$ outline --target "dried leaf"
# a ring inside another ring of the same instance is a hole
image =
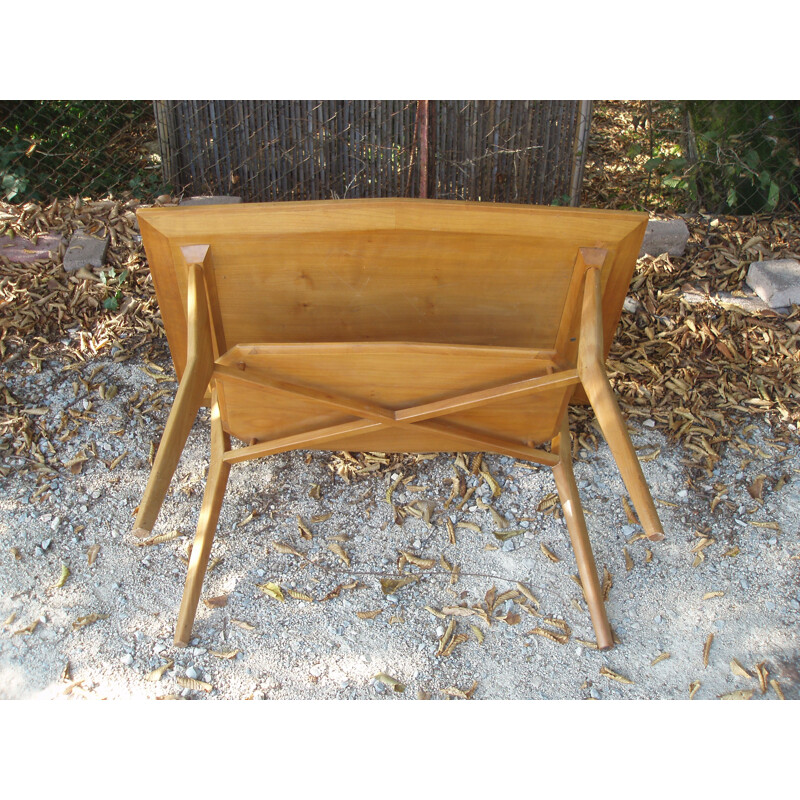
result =
[[[452,522],[449,517],[445,517],[446,526],[448,533],[448,537],[449,543],[455,545],[456,543],[455,530]]]
[[[734,658],[730,663],[730,668],[732,673],[740,677],[753,678],[754,676],[749,672]]]
[[[515,530],[495,531],[494,530],[493,534],[496,538],[502,542],[505,542],[511,539],[524,533],[525,531],[522,529],[513,529]]]
[[[762,695],[766,693],[767,687],[768,671],[765,665],[765,662],[761,662],[755,666],[756,671]]]
[[[475,523],[471,522],[460,522],[462,521],[456,523],[456,527],[460,528],[464,528],[472,531],[476,533],[481,533],[481,527]]]
[[[634,563],[627,549],[628,548],[623,547],[623,551],[625,562],[626,571],[630,572],[634,567]]]
[[[221,595],[202,599],[207,608],[219,608],[227,606],[228,600],[228,594]]]
[[[292,555],[302,558],[306,558],[305,554],[300,552],[290,545],[275,541],[269,542],[277,553]]]
[[[693,681],[689,686],[690,693],[689,695],[689,699],[692,700],[699,689],[702,684],[698,681]]]
[[[215,657],[227,660],[233,660],[240,651],[238,648],[233,650],[224,651],[208,650],[209,654]]]
[[[531,634],[541,636],[557,643],[562,644],[566,644],[569,640],[569,636],[562,633],[557,633],[538,627],[526,632],[526,636]]]
[[[165,672],[174,666],[174,661],[170,660],[165,664],[158,668],[153,670],[145,676],[145,680],[153,682],[156,682],[160,680]]]
[[[624,684],[633,684],[634,682],[604,666],[600,668],[600,674],[611,679]]]
[[[248,622],[243,620],[231,619],[231,623],[236,626],[249,631],[255,630],[255,626]]]
[[[301,517],[300,515],[297,515],[297,522],[299,530],[301,537],[307,540],[311,540],[313,535],[310,529]]]
[[[356,616],[362,619],[369,620],[373,619],[382,613],[383,609],[378,609],[373,611],[360,611],[356,612]]]
[[[471,699],[478,685],[478,681],[475,681],[469,690],[465,691],[453,686],[449,686],[440,691],[444,694],[450,697],[455,697],[467,700]]]
[[[407,562],[424,569],[428,569],[433,568],[437,564],[436,560],[431,558],[429,559],[419,557],[414,554],[407,551],[399,551],[405,558]]]
[[[503,516],[497,512],[494,508],[490,506],[489,510],[495,525],[502,531],[507,530],[510,526],[509,521]]]
[[[638,525],[639,523],[626,497],[624,495],[621,499],[624,511],[629,523],[633,525]]]
[[[348,554],[340,544],[336,542],[329,542],[328,545],[328,549],[337,556],[344,562],[346,566],[350,567],[351,565],[350,559]]]
[[[181,537],[183,535],[179,530],[174,530],[156,536],[149,539],[143,540],[138,539],[133,542],[134,545],[139,547],[148,546],[164,543]]]
[[[549,493],[540,501],[536,508],[537,512],[545,512],[553,507],[557,504],[558,500],[558,493]]]
[[[448,643],[455,629],[456,622],[455,619],[451,619],[444,633],[439,640],[438,648],[436,654],[437,656],[441,655]]]
[[[492,491],[492,497],[497,498],[501,496],[502,492],[502,488],[496,480],[483,465],[480,471],[481,475],[490,487]]]
[[[319,602],[326,602],[339,596],[342,590],[356,589],[359,586],[358,581],[354,580],[346,584],[339,584],[324,597]]]
[[[516,582],[516,586],[520,593],[525,597],[538,608],[540,604],[537,598],[533,594],[530,589],[520,582]]]
[[[212,684],[202,681],[182,676],[176,678],[178,684],[183,687],[188,689],[209,692],[214,688]]]
[[[604,565],[604,574],[603,578],[602,587],[603,600],[606,601],[609,599],[610,590],[613,588],[613,579],[608,569]]]
[[[334,513],[327,513],[323,514],[312,516],[310,520],[311,524],[317,524],[326,521],[332,517]]]
[[[703,654],[703,664],[706,668],[708,665],[710,650],[713,641],[714,635],[710,633],[704,645]]]
[[[54,584],[53,588],[62,588],[71,573],[67,565],[62,562],[62,568],[60,577],[56,584]]]
[[[409,575],[399,579],[391,578],[386,578],[380,579],[381,588],[384,595],[394,594],[396,592],[407,585],[416,581],[418,577],[411,575]]]
[[[471,624],[470,623],[470,627],[474,634],[479,644],[483,644],[484,639],[484,635],[480,628],[475,625]]]
[[[769,682],[771,686],[780,700],[785,700],[785,696],[783,694],[782,690],[778,681],[772,678]]]
[[[282,589],[279,584],[272,582],[267,582],[263,584],[257,584],[257,588],[261,589],[266,594],[270,597],[284,603],[285,599]]]
[[[100,544],[93,544],[87,552],[87,557],[88,565],[92,566],[95,562],[100,550]]]
[[[651,666],[654,666],[662,661],[670,658],[671,654],[668,652],[663,652],[658,656],[651,662]]]
[[[294,599],[301,600],[308,602],[314,602],[314,598],[305,593],[289,588],[286,591],[287,594]]]
[[[442,615],[447,616],[472,616],[476,614],[475,610],[471,608],[459,606],[448,606],[442,608]]]
[[[753,696],[755,690],[738,690],[722,695],[720,695],[718,699],[725,700],[750,700]]]
[[[724,596],[724,591],[712,591],[704,594],[703,598],[704,601],[710,599]]]
[[[73,629],[76,630],[94,623],[98,621],[107,619],[109,615],[107,614],[102,614],[92,613],[87,615],[79,617],[72,625]]]
[[[386,502],[391,505],[393,505],[392,500],[392,495],[397,487],[400,483],[403,477],[401,472],[394,481],[387,489],[385,495]]]
[[[545,543],[540,543],[540,548],[542,553],[550,560],[555,563],[559,562],[561,560],[550,550],[543,544]]]
[[[115,469],[129,453],[129,451],[125,451],[122,455],[119,456],[109,463],[108,467],[109,471]]]
[[[35,631],[39,624],[40,620],[38,618],[33,620],[29,625],[18,630],[14,631],[12,635],[17,635],[25,633],[31,634]]]
[[[438,618],[445,619],[446,615],[440,611],[428,605],[423,608],[428,611]]]
[[[260,512],[254,509],[243,519],[236,525],[239,527],[244,526],[256,518],[260,516]]]
[[[385,673],[381,672],[374,676],[374,680],[377,680],[384,684],[396,692],[400,692],[401,693],[405,691],[406,686],[395,678]]]
[[[642,462],[647,462],[651,461],[655,459],[659,456],[661,452],[661,448],[657,447],[656,449],[649,453],[639,456],[639,460]]]
[[[454,650],[456,646],[468,640],[469,638],[468,634],[461,633],[452,637],[440,655],[444,658],[450,656]]]
[[[542,622],[550,625],[557,628],[561,631],[568,636],[571,635],[571,629],[567,623],[563,620],[557,618],[547,617],[543,617]]]
[[[780,532],[781,530],[780,526],[774,521],[761,522],[749,520],[749,524],[753,526],[765,528],[773,530]]]
[[[760,473],[747,487],[748,492],[753,499],[759,500],[763,500],[763,491],[765,475]]]

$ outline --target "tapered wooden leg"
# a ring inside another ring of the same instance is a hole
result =
[[[603,362],[603,326],[600,270],[594,267],[587,270],[584,290],[578,358],[578,372],[585,392],[594,411],[603,434],[613,455],[646,535],[651,541],[661,541],[665,536],[639,462],[627,431],[626,424],[611,386]]]
[[[134,526],[134,535],[141,538],[148,536],[152,530],[199,409],[202,403],[208,384],[208,376],[194,374],[187,371],[178,390],[163,433],[143,497],[140,503]]]
[[[608,444],[647,537],[653,541],[661,541],[664,537],[663,529],[638,459],[628,433],[626,424],[604,370],[592,380],[584,380],[584,387],[604,436]]]
[[[174,639],[175,647],[186,647],[190,639],[198,603],[230,470],[230,465],[221,458],[225,451],[230,449],[230,438],[222,429],[217,402],[216,391],[213,390],[211,412],[211,456],[207,481],[190,559],[187,576]]]
[[[605,651],[613,646],[613,637],[607,617],[597,570],[588,535],[583,511],[580,501],[572,467],[569,428],[565,412],[559,435],[553,441],[553,451],[560,455],[560,462],[552,468],[560,500],[574,551],[583,590],[597,639],[598,648]]]

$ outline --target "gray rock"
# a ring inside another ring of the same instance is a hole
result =
[[[627,295],[623,304],[623,310],[629,313],[636,313],[642,306],[638,299],[634,297],[629,295],[628,297]]]
[[[109,236],[101,238],[89,235],[82,231],[76,231],[71,238],[63,262],[65,272],[76,272],[83,267],[93,267],[99,269],[103,268],[109,241]]]
[[[787,307],[793,304],[800,304],[800,262],[793,259],[778,259],[751,263],[746,280],[748,284],[756,293],[760,297],[773,308]]]
[[[39,260],[49,260],[52,252],[58,249],[63,241],[63,237],[60,233],[51,232],[37,236],[36,245],[25,237],[17,236],[13,238],[4,236],[0,237],[0,255],[4,256],[14,263],[28,263]]]
[[[770,308],[769,304],[754,294],[733,294],[726,292],[719,292],[711,298],[716,304],[726,308],[736,308],[748,314],[756,314],[764,311]]]
[[[650,220],[648,223],[639,257],[646,255],[656,256],[666,253],[673,256],[680,256],[684,253],[689,237],[689,229],[682,218],[664,220]]]
[[[179,206],[197,206],[204,205],[227,204],[236,204],[244,202],[241,197],[229,196],[193,196],[195,197],[186,198],[180,201]]]

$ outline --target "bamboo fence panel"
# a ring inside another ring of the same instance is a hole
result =
[[[417,101],[390,100],[384,101],[283,100],[279,101],[154,101],[165,181],[180,195],[236,195],[249,202],[342,198],[420,196],[421,187],[419,142],[421,138]],[[546,204],[577,204],[588,134],[585,101],[468,100],[441,100],[428,102],[428,154],[429,196],[436,198]]]

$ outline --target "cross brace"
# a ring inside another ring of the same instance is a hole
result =
[[[364,433],[386,427],[418,428],[454,439],[454,450],[459,443],[463,449],[473,449],[478,446],[550,466],[558,464],[558,457],[551,453],[491,434],[479,432],[436,420],[435,418],[485,405],[496,400],[523,396],[549,389],[565,389],[579,382],[576,368],[547,375],[533,377],[394,411],[381,406],[336,393],[271,378],[265,372],[248,368],[243,361],[238,367],[216,364],[212,377],[223,381],[235,382],[263,389],[301,397],[361,418],[354,421],[258,443],[226,452],[223,458],[229,464],[308,445],[312,446],[350,434]]]

